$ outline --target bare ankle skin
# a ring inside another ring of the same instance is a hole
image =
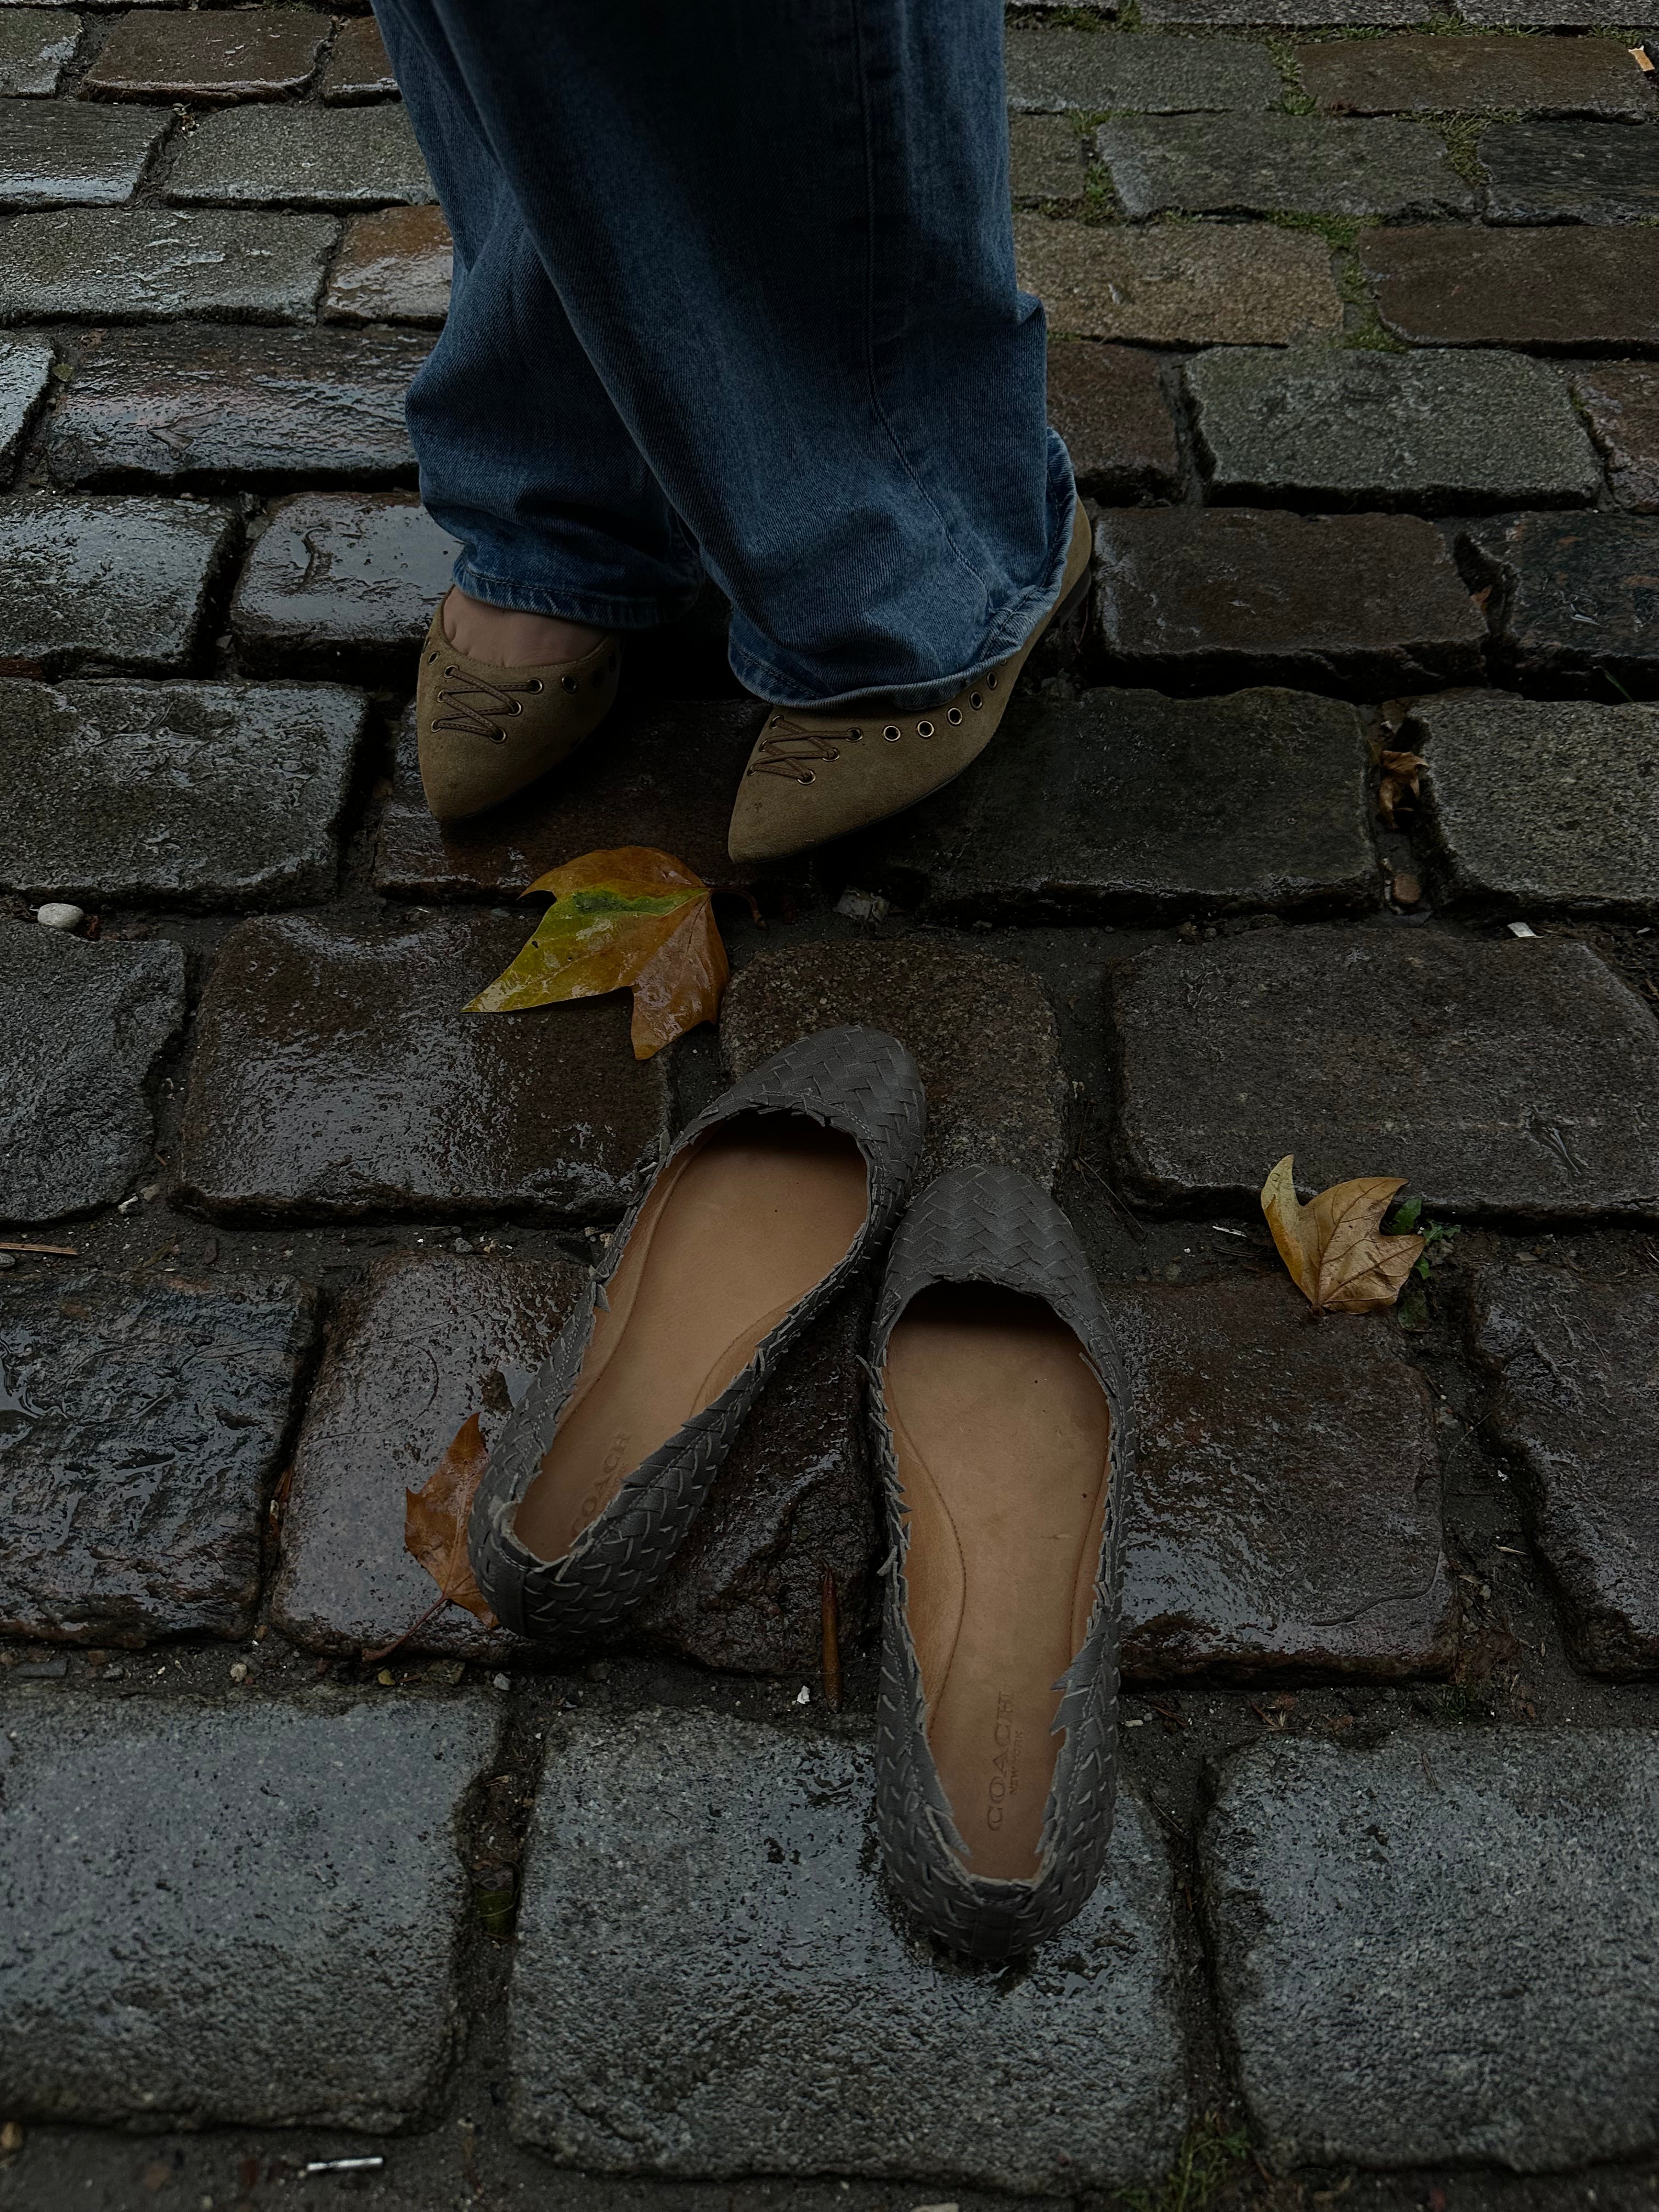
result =
[[[606,632],[559,618],[502,609],[475,599],[454,586],[447,596],[441,609],[441,628],[451,643],[467,658],[489,665],[509,667],[543,665],[578,659],[592,651]]]

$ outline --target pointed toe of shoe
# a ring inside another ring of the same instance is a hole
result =
[[[609,712],[616,696],[621,654],[621,640],[609,635],[581,661],[514,669],[469,660],[448,643],[435,616],[422,656],[416,702],[417,752],[422,791],[429,813],[441,824],[462,821],[489,811],[538,781],[574,751]]]

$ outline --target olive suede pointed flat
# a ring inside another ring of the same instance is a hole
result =
[[[429,811],[439,822],[459,820],[484,811],[528,786],[568,757],[598,726],[615,702],[622,650],[621,638],[610,635],[580,660],[512,668],[478,661],[459,653],[443,633],[441,608],[434,614],[422,653],[416,701],[417,744],[422,787]]]

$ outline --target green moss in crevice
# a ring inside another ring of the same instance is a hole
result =
[[[1208,2212],[1228,2185],[1235,2180],[1249,2152],[1249,2138],[1244,2131],[1224,2131],[1218,2116],[1211,2112],[1188,2131],[1164,2179],[1153,2188],[1119,2191],[1118,2202],[1130,2212]]]

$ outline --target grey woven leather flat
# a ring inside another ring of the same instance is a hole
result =
[[[478,1586],[504,1625],[526,1636],[568,1643],[611,1629],[662,1578],[763,1384],[787,1349],[884,1244],[905,1198],[921,1146],[926,1102],[919,1071],[902,1045],[875,1029],[842,1026],[805,1039],[773,1056],[699,1115],[674,1143],[610,1244],[585,1300],[503,1428],[474,1500],[467,1534]]]
[[[1070,1223],[1040,1186],[1013,1170],[984,1167],[947,1172],[922,1192],[896,1233],[873,1323],[869,1415],[891,1525],[876,1754],[876,1822],[890,1881],[904,1905],[944,1944],[985,1960],[1024,1953],[1077,1914],[1098,1880],[1109,1838],[1115,1796],[1121,1533],[1134,1440],[1120,1358],[1091,1268]]]

